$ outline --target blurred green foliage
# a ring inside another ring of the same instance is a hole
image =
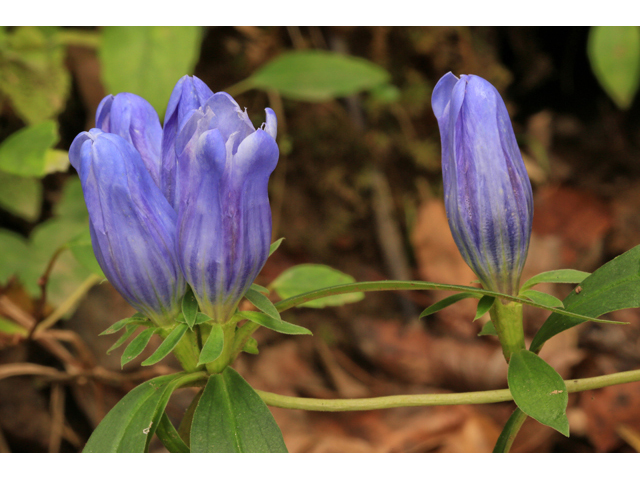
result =
[[[103,27],[102,41],[99,51],[102,70],[102,78],[108,93],[115,94],[122,92],[130,92],[141,96],[150,102],[162,118],[165,111],[170,94],[175,84],[183,75],[192,73],[199,56],[202,33],[201,27]]]
[[[626,110],[630,107],[640,84],[640,26],[598,26],[591,28],[588,43],[588,54],[594,74],[603,88],[620,109]]]

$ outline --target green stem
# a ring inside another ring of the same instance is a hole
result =
[[[516,408],[516,410],[512,413],[498,439],[494,448],[493,453],[508,453],[510,450],[515,439],[527,416],[520,408]]]
[[[434,290],[468,292],[480,297],[484,295],[490,296],[510,302],[526,305],[545,310],[565,316],[580,319],[584,321],[593,321],[601,323],[626,324],[626,322],[617,322],[597,319],[562,309],[542,305],[526,299],[473,287],[417,281],[388,281],[362,282],[348,284],[325,288],[288,298],[275,304],[276,308],[281,312],[316,299],[347,293],[360,292],[410,290]]]
[[[421,406],[428,406],[495,403],[514,400],[508,389],[499,390],[458,393],[406,395],[400,395],[360,399],[323,399],[290,397],[262,391],[256,390],[260,396],[267,405],[283,408],[318,411],[360,411],[400,407]],[[640,369],[618,373],[582,379],[574,379],[565,381],[568,393],[572,393],[625,383],[640,381]]]
[[[200,349],[198,345],[197,331],[187,330],[183,337],[173,350],[173,354],[180,363],[185,371],[189,372],[193,372],[201,369],[197,366],[200,353]]]
[[[522,305],[514,302],[503,303],[500,299],[494,301],[490,311],[490,315],[500,341],[506,361],[508,362],[513,354],[520,350],[525,349],[522,309]]]
[[[164,446],[172,453],[190,453],[190,449],[182,439],[166,414],[167,413],[163,413],[161,420],[156,431],[156,434],[160,439]]]

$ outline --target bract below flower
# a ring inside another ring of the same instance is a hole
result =
[[[488,81],[473,75],[462,75],[460,79],[448,72],[437,84],[432,95],[432,106],[439,125],[442,144],[442,165],[446,212],[451,230],[457,246],[466,262],[477,275],[485,288],[509,294],[517,293],[522,271],[527,255],[531,231],[533,212],[532,190],[506,107],[499,93]]]

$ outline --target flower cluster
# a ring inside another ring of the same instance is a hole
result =
[[[79,173],[90,220],[91,239],[96,257],[107,278],[131,305],[160,325],[171,323],[178,312],[188,284],[193,291],[203,312],[221,323],[229,319],[268,258],[271,235],[271,216],[267,188],[269,177],[276,166],[279,154],[276,142],[277,120],[272,109],[266,109],[266,123],[256,130],[245,113],[230,95],[222,92],[214,93],[198,78],[185,76],[178,81],[171,95],[162,128],[156,112],[144,98],[128,93],[106,96],[96,112],[96,128],[78,135],[69,150],[70,162]]]
[[[473,75],[463,75],[459,79],[449,72],[436,84],[432,97],[432,106],[439,125],[442,147],[442,165],[446,212],[453,237],[464,259],[479,278],[485,288],[509,294],[517,294],[521,275],[528,251],[533,215],[533,202],[531,186],[504,102],[496,89],[488,81]]]

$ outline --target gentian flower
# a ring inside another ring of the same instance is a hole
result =
[[[179,98],[175,106],[171,101],[162,145],[174,145],[174,152],[162,152],[165,159],[175,155],[175,170],[173,203],[178,214],[177,251],[182,270],[200,305],[201,310],[221,324],[229,320],[241,299],[253,282],[267,260],[271,237],[271,214],[268,197],[268,179],[276,166],[279,154],[276,142],[277,120],[272,109],[266,109],[266,123],[256,131],[246,114],[229,94],[221,92],[212,95],[203,102],[205,95],[196,85],[194,95],[184,95],[185,83],[177,85],[171,98]],[[175,139],[169,127],[177,124]]]
[[[517,294],[521,275],[528,251],[533,215],[533,202],[531,186],[504,102],[496,89],[486,80],[474,75],[462,75],[460,79],[448,72],[435,86],[432,97],[432,107],[438,122],[441,136],[443,180],[447,217],[456,244],[464,259],[487,289],[513,295]]]
[[[180,303],[187,287],[178,264],[176,250],[176,223],[177,215],[156,184],[141,155],[134,145],[119,135],[94,128],[78,135],[71,146],[69,154],[71,163],[79,174],[90,219],[90,230],[94,252],[101,267],[107,278],[121,295],[133,306],[159,325],[169,325],[180,310]],[[132,117],[131,122],[144,126],[144,117]],[[111,126],[117,124],[114,120],[112,108]]]
[[[271,236],[271,215],[267,189],[269,176],[275,168],[279,154],[276,142],[277,120],[272,109],[266,109],[266,122],[257,131],[232,97],[225,93],[214,93],[198,78],[185,76],[178,81],[170,98],[163,128],[150,104],[136,95],[125,93],[107,97],[101,102],[96,115],[97,127],[76,137],[70,150],[70,161],[79,173],[89,214],[92,242],[97,259],[109,281],[136,308],[160,324],[170,323],[178,312],[188,282],[204,312],[221,324],[227,321],[267,260]]]

